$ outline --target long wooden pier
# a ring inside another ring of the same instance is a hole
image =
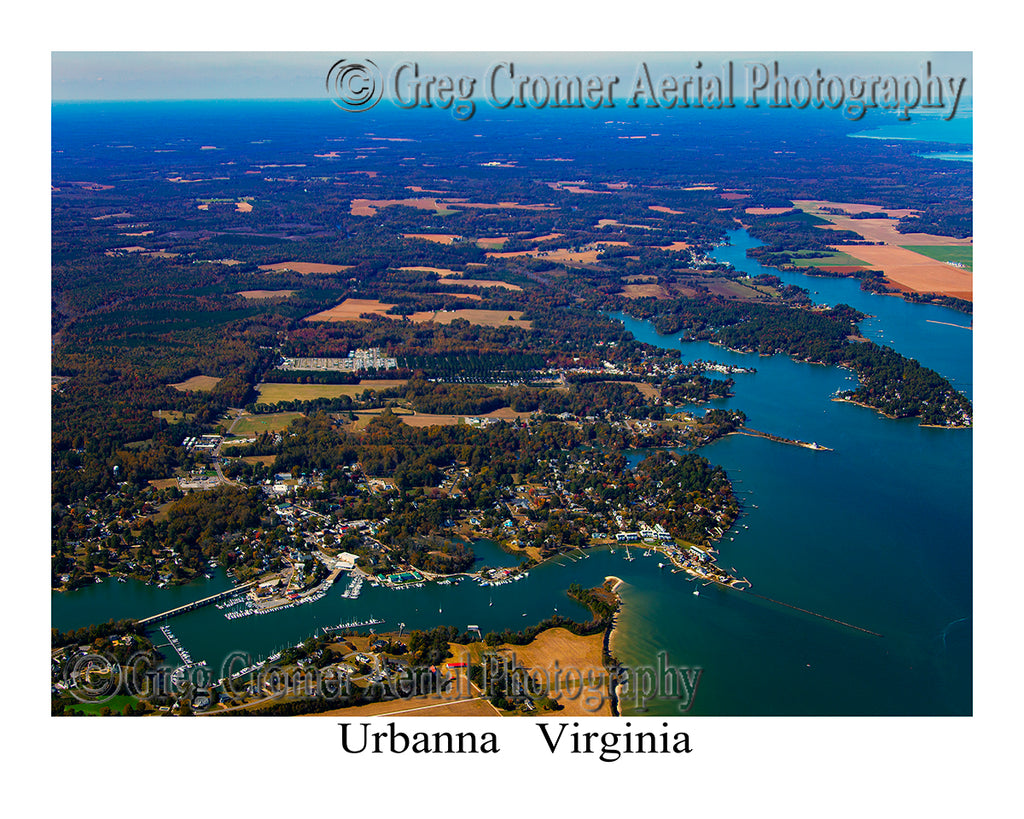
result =
[[[137,621],[140,626],[151,625],[173,617],[211,604],[217,601],[237,594],[254,585],[256,581],[251,581],[205,598],[175,608]]]

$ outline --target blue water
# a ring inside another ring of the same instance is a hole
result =
[[[973,144],[973,117],[971,111],[961,107],[953,119],[948,120],[936,115],[926,115],[919,111],[914,113],[910,121],[899,122],[894,115],[887,117],[888,121],[885,125],[849,134],[853,137],[889,140],[910,140],[926,142],[938,142],[969,145]]]
[[[971,712],[972,431],[922,429],[913,420],[893,421],[864,408],[829,401],[835,388],[849,388],[852,374],[836,368],[795,362],[784,356],[744,355],[702,342],[683,342],[680,336],[658,336],[649,324],[621,316],[628,330],[644,342],[681,349],[684,360],[708,359],[757,367],[757,374],[736,375],[735,396],[712,405],[743,409],[751,427],[832,447],[835,452],[817,452],[742,436],[728,436],[701,452],[726,468],[746,506],[737,526],[722,539],[720,561],[753,581],[755,592],[883,634],[878,638],[745,595],[709,588],[695,598],[672,577],[666,587],[628,587],[616,653],[628,663],[648,662],[663,649],[675,663],[701,665],[705,670],[692,714],[959,714]],[[808,287],[817,303],[847,303],[875,316],[863,324],[866,333],[881,332],[897,349],[920,359],[971,393],[971,330],[927,323],[928,319],[967,324],[964,314],[864,293],[855,281],[780,274],[788,282]],[[745,248],[757,243],[740,230],[714,255],[753,275],[766,270],[745,257]],[[650,713],[673,713],[672,703],[653,706]]]
[[[704,343],[682,343],[679,336],[659,336],[650,324],[622,317],[628,329],[645,342],[682,350],[683,357],[755,366],[758,373],[735,375],[735,396],[711,405],[743,409],[750,427],[831,447],[835,452],[816,452],[743,436],[727,436],[702,452],[727,469],[744,504],[743,515],[720,544],[720,561],[750,579],[757,593],[879,632],[881,639],[738,592],[707,587],[698,597],[683,576],[658,569],[656,556],[625,562],[623,550],[595,550],[584,560],[559,559],[531,570],[528,580],[486,589],[471,583],[392,591],[365,586],[358,601],[341,598],[342,584],[317,603],[269,615],[228,621],[212,606],[174,619],[169,624],[191,654],[217,668],[231,650],[264,656],[303,639],[321,626],[373,616],[387,619],[380,629],[479,625],[484,632],[529,625],[557,611],[584,620],[586,613],[564,595],[571,582],[594,585],[611,573],[624,579],[624,607],[615,644],[616,655],[631,665],[652,664],[662,650],[671,664],[700,666],[704,671],[691,714],[964,714],[972,711],[972,430],[920,429],[913,420],[892,421],[864,408],[830,401],[835,390],[851,387],[852,373],[835,368],[735,353]],[[55,151],[54,168],[72,180],[130,154],[141,168],[165,169],[168,149],[184,163],[209,143],[252,161],[310,162],[309,133],[320,134],[316,149],[335,147],[339,134],[358,143],[380,123],[341,115],[328,104],[281,103],[272,116],[256,103],[211,104],[151,103],[143,105],[53,106],[53,129],[87,145],[95,162]],[[871,315],[860,325],[864,335],[923,362],[972,395],[972,319],[949,309],[864,293],[856,280],[815,278],[761,267],[744,255],[754,241],[740,230],[714,255],[753,275],[766,272],[808,289],[818,304],[847,303]],[[52,598],[52,625],[63,630],[117,617],[143,617],[222,590],[229,580],[220,575],[172,590],[111,581]],[[949,123],[925,121],[888,126],[860,135],[971,144],[959,119]],[[480,132],[496,145],[523,141],[492,112],[458,133],[465,141]],[[403,118],[394,133],[449,135],[449,119]],[[519,561],[491,544],[477,549],[486,565],[513,565]],[[176,117],[190,124],[185,136],[152,129],[153,121]],[[647,713],[675,713],[675,702],[654,702]],[[550,111],[531,115],[539,130],[557,119]]]
[[[923,158],[937,159],[947,161],[963,161],[973,163],[973,151],[969,152],[936,152],[920,154],[919,156]]]
[[[729,264],[753,276],[766,274],[778,276],[785,283],[806,288],[813,303],[834,306],[843,302],[870,316],[860,324],[861,333],[871,341],[889,347],[938,371],[970,397],[972,382],[972,330],[963,328],[972,326],[971,316],[948,308],[925,304],[913,304],[897,296],[872,294],[861,290],[857,279],[818,277],[766,267],[747,257],[746,251],[761,244],[744,230],[735,230],[727,233],[728,244],[716,249],[712,255],[717,261]],[[721,350],[716,360],[725,361]]]

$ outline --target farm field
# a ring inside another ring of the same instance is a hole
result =
[[[971,272],[953,267],[902,247],[890,246],[840,246],[841,250],[857,254],[873,269],[881,270],[890,281],[909,290],[921,293],[936,293],[969,301],[973,300],[973,276]]]
[[[480,415],[450,414],[436,414],[412,412],[401,416],[402,422],[412,427],[446,426],[456,425],[464,422],[468,418],[491,418],[509,421],[530,416],[531,412],[517,412],[507,406],[488,413]]]
[[[667,299],[672,297],[665,287],[659,284],[626,284],[622,286],[622,294],[628,298],[634,299],[645,298]]]
[[[246,291],[240,291],[235,294],[251,300],[275,299],[284,298],[288,298],[296,292],[295,290],[250,290]]]
[[[405,271],[423,271],[435,273],[442,279],[437,284],[441,286],[496,287],[516,291],[522,291],[521,286],[498,280],[474,279],[463,278],[465,274],[461,272],[445,268],[419,266],[417,267],[403,267],[398,269]],[[486,265],[472,265],[478,267],[486,268]]]
[[[359,410],[354,412],[357,420],[351,421],[348,420],[348,413],[333,416],[346,423],[346,428],[350,431],[360,431],[366,428],[372,421],[377,416],[384,412],[384,409],[374,409],[370,410]],[[398,407],[394,407],[390,409],[394,415],[403,417],[415,414],[411,410]]]
[[[431,197],[422,197],[418,198],[394,199],[383,199],[375,200],[360,198],[352,199],[350,207],[350,214],[354,216],[371,216],[376,215],[378,209],[396,205],[410,207],[422,210],[434,210],[439,216],[449,215],[455,212]]]
[[[403,271],[422,271],[435,273],[442,278],[451,277],[457,278],[463,276],[462,272],[446,268],[426,266],[409,266],[397,268]]]
[[[973,272],[973,246],[902,246],[907,250],[923,255],[941,262],[958,264],[963,266],[967,271]]]
[[[254,456],[246,456],[237,458],[236,460],[249,464],[254,464],[259,463],[269,467],[273,464],[276,459],[277,455],[256,455]]]
[[[198,375],[181,382],[168,385],[177,390],[182,392],[191,391],[198,391],[205,392],[210,391],[220,382],[221,378],[217,377],[202,375]]]
[[[340,272],[350,269],[352,265],[337,265],[309,262],[290,261],[273,264],[260,266],[259,269],[266,271],[290,271],[298,273],[302,275],[319,274],[331,274]]]
[[[961,239],[945,236],[939,236],[923,233],[900,233],[895,229],[899,218],[912,215],[917,212],[907,209],[891,209],[887,210],[868,204],[836,203],[824,201],[794,200],[794,204],[807,213],[829,221],[832,226],[820,226],[826,230],[838,230],[854,232],[869,241],[902,247],[909,246],[971,246],[973,241],[970,237]],[[888,218],[854,219],[848,216],[824,212],[822,208],[839,208],[851,213],[884,212],[888,214]]]
[[[308,384],[286,383],[265,383],[257,385],[256,390],[260,394],[256,404],[275,404],[282,401],[301,400],[313,400],[319,398],[336,398],[344,395],[355,396],[360,395],[367,390],[376,391],[405,385],[408,380],[364,380],[356,384]]]
[[[556,668],[571,668],[579,670],[585,683],[582,688],[574,686],[577,678],[565,678],[566,684],[559,702],[564,708],[558,712],[560,717],[610,715],[611,707],[607,697],[602,698],[599,692],[595,692],[595,682],[608,678],[602,660],[603,634],[578,636],[561,627],[554,627],[541,632],[527,645],[515,645],[503,644],[500,648],[514,653],[518,663],[529,669],[544,669],[549,679],[555,679]],[[485,646],[479,642],[464,646],[450,642],[450,649],[456,661],[468,656],[477,663]]]
[[[521,286],[498,280],[474,279],[450,279],[448,280],[441,280],[436,284],[443,287],[450,286],[505,289],[513,291],[522,291]]]
[[[855,257],[849,253],[838,251],[826,256],[814,257],[805,258],[799,255],[795,255],[791,256],[790,261],[794,266],[802,268],[813,267],[852,267],[857,268],[866,267],[866,263]]]
[[[735,281],[724,279],[713,279],[703,283],[709,292],[728,298],[749,300],[754,299],[763,299],[767,298],[767,294],[743,284],[739,281]]]
[[[522,320],[523,311],[514,311],[475,309],[466,308],[453,311],[427,311],[415,313],[408,317],[415,323],[435,322],[441,324],[449,324],[458,319],[464,319],[473,324],[490,327],[509,326],[516,326],[525,329],[532,329],[532,321]]]
[[[456,239],[461,238],[456,234],[428,233],[403,233],[402,237],[408,239],[419,239],[447,245],[453,244]]]
[[[246,413],[239,417],[232,430],[232,434],[238,437],[251,437],[266,432],[279,432],[284,430],[297,418],[304,417],[303,413],[295,412],[280,412],[254,415]]]
[[[613,246],[626,247],[630,246],[628,242],[614,241],[604,241],[595,243],[601,246],[586,250],[559,249],[551,250],[534,250],[510,252],[490,252],[486,254],[488,258],[512,258],[526,256],[564,263],[571,263],[592,264],[597,262],[599,254],[603,251],[603,246]]]
[[[349,298],[334,307],[306,317],[303,321],[318,321],[337,322],[366,320],[359,317],[363,314],[372,313],[383,315],[394,305],[381,302],[374,299],[355,299]]]

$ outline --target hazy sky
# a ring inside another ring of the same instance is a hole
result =
[[[624,52],[363,52],[86,52],[54,51],[51,58],[53,101],[171,99],[315,98],[324,96],[327,70],[337,59],[372,59],[386,76],[403,60],[417,60],[421,73],[468,75],[480,78],[495,62],[511,60],[519,73],[620,73],[626,82],[631,80],[641,60],[647,62],[652,72],[676,74],[695,73],[694,61],[703,60],[702,74],[711,73],[726,60],[732,60],[737,70],[737,90],[741,92],[740,74],[746,62],[780,63],[780,72],[790,76],[820,69],[825,73],[842,75],[919,75],[923,61],[931,59],[933,73],[968,78],[964,94],[971,97],[972,55],[968,52],[925,53],[921,52],[710,52],[704,53]]]

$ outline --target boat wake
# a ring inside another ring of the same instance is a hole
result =
[[[948,623],[943,629],[939,635],[941,639],[942,645],[941,651],[945,651],[947,646],[946,640],[949,630],[958,623],[966,621],[970,618],[967,617],[962,617]]]

